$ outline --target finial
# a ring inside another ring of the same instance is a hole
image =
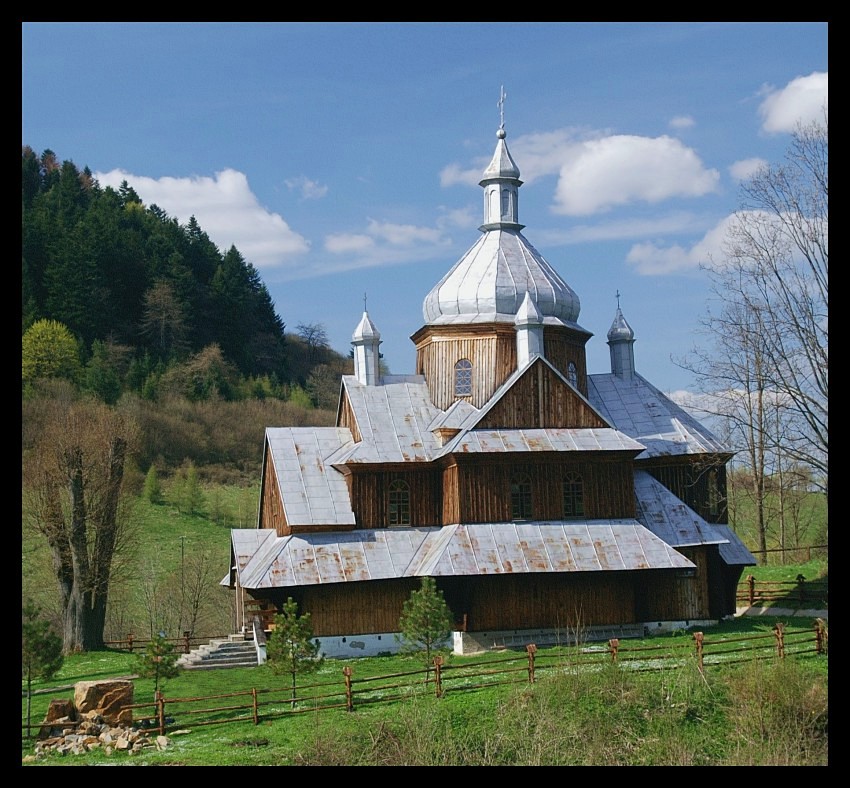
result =
[[[364,308],[364,312],[368,311],[367,310],[366,306],[367,304],[367,295],[365,291],[363,297]]]
[[[618,311],[620,308],[620,295],[619,290],[618,288],[616,292],[617,305]]]
[[[504,135],[504,106],[506,95],[503,84],[500,89],[500,96],[497,105],[499,107],[500,115],[500,124],[499,131]]]

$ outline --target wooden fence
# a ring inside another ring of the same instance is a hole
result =
[[[749,575],[739,583],[736,594],[736,601],[738,605],[759,606],[777,603],[788,605],[793,605],[817,607],[828,607],[828,580],[819,580],[809,581],[801,574],[793,581],[758,581],[753,575]]]
[[[534,644],[526,645],[526,652],[448,665],[440,655],[429,668],[378,676],[355,678],[353,669],[348,665],[341,667],[341,680],[299,685],[293,694],[292,688],[252,688],[219,695],[167,698],[159,691],[154,702],[135,704],[130,708],[147,713],[143,716],[134,715],[137,726],[157,730],[161,733],[180,728],[232,723],[259,722],[296,714],[341,709],[351,712],[367,704],[403,701],[425,690],[441,698],[446,694],[521,683],[534,683],[540,674],[597,669],[605,663],[640,671],[681,669],[691,664],[703,673],[708,669],[745,662],[805,655],[828,656],[828,628],[825,621],[817,619],[813,629],[791,629],[778,622],[771,632],[713,639],[700,632],[693,633],[692,642],[680,645],[630,646],[615,638],[603,644],[539,650]],[[40,728],[43,722],[29,727]]]
[[[205,644],[216,638],[227,639],[228,635],[210,636],[202,636],[192,635],[190,631],[184,631],[182,637],[163,638],[165,641],[174,645],[175,651],[189,654],[194,646]],[[132,633],[128,633],[125,639],[104,641],[105,648],[132,653],[139,650],[144,651],[152,638],[138,638]]]

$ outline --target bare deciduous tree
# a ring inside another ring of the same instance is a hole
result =
[[[695,349],[682,366],[695,373],[701,389],[715,398],[713,412],[732,423],[730,433],[738,438],[738,446],[744,449],[757,506],[764,504],[766,478],[791,463],[812,469],[814,482],[828,493],[828,129],[826,110],[822,122],[797,127],[783,163],[763,167],[743,186],[741,206],[729,223],[721,259],[705,264],[719,308],[709,311],[701,323],[709,346]],[[764,512],[759,508],[760,551],[766,549]]]
[[[67,653],[100,649],[104,646],[103,636],[110,583],[130,549],[129,514],[122,488],[125,462],[136,443],[135,426],[119,412],[104,405],[88,402],[75,402],[66,407],[56,405],[47,416],[34,446],[24,459],[24,518],[46,540],[52,553],[54,575],[58,583],[62,620],[63,652]]]

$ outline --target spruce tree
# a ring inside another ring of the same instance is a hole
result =
[[[274,616],[273,629],[267,643],[267,660],[272,671],[277,674],[290,674],[292,705],[295,706],[297,674],[316,672],[324,660],[320,653],[320,641],[314,638],[310,613],[299,616],[297,603],[289,596],[280,614]]]
[[[421,580],[420,589],[413,592],[403,606],[403,610],[399,623],[400,632],[398,638],[402,643],[403,650],[410,652],[424,652],[426,667],[431,665],[433,652],[439,649],[449,637],[453,629],[453,616],[443,596],[443,592],[437,589],[436,582],[433,577],[423,576]]]

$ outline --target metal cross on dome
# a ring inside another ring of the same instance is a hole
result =
[[[506,95],[503,84],[500,89],[500,97],[497,105],[500,111],[500,129],[504,129],[504,106]]]

